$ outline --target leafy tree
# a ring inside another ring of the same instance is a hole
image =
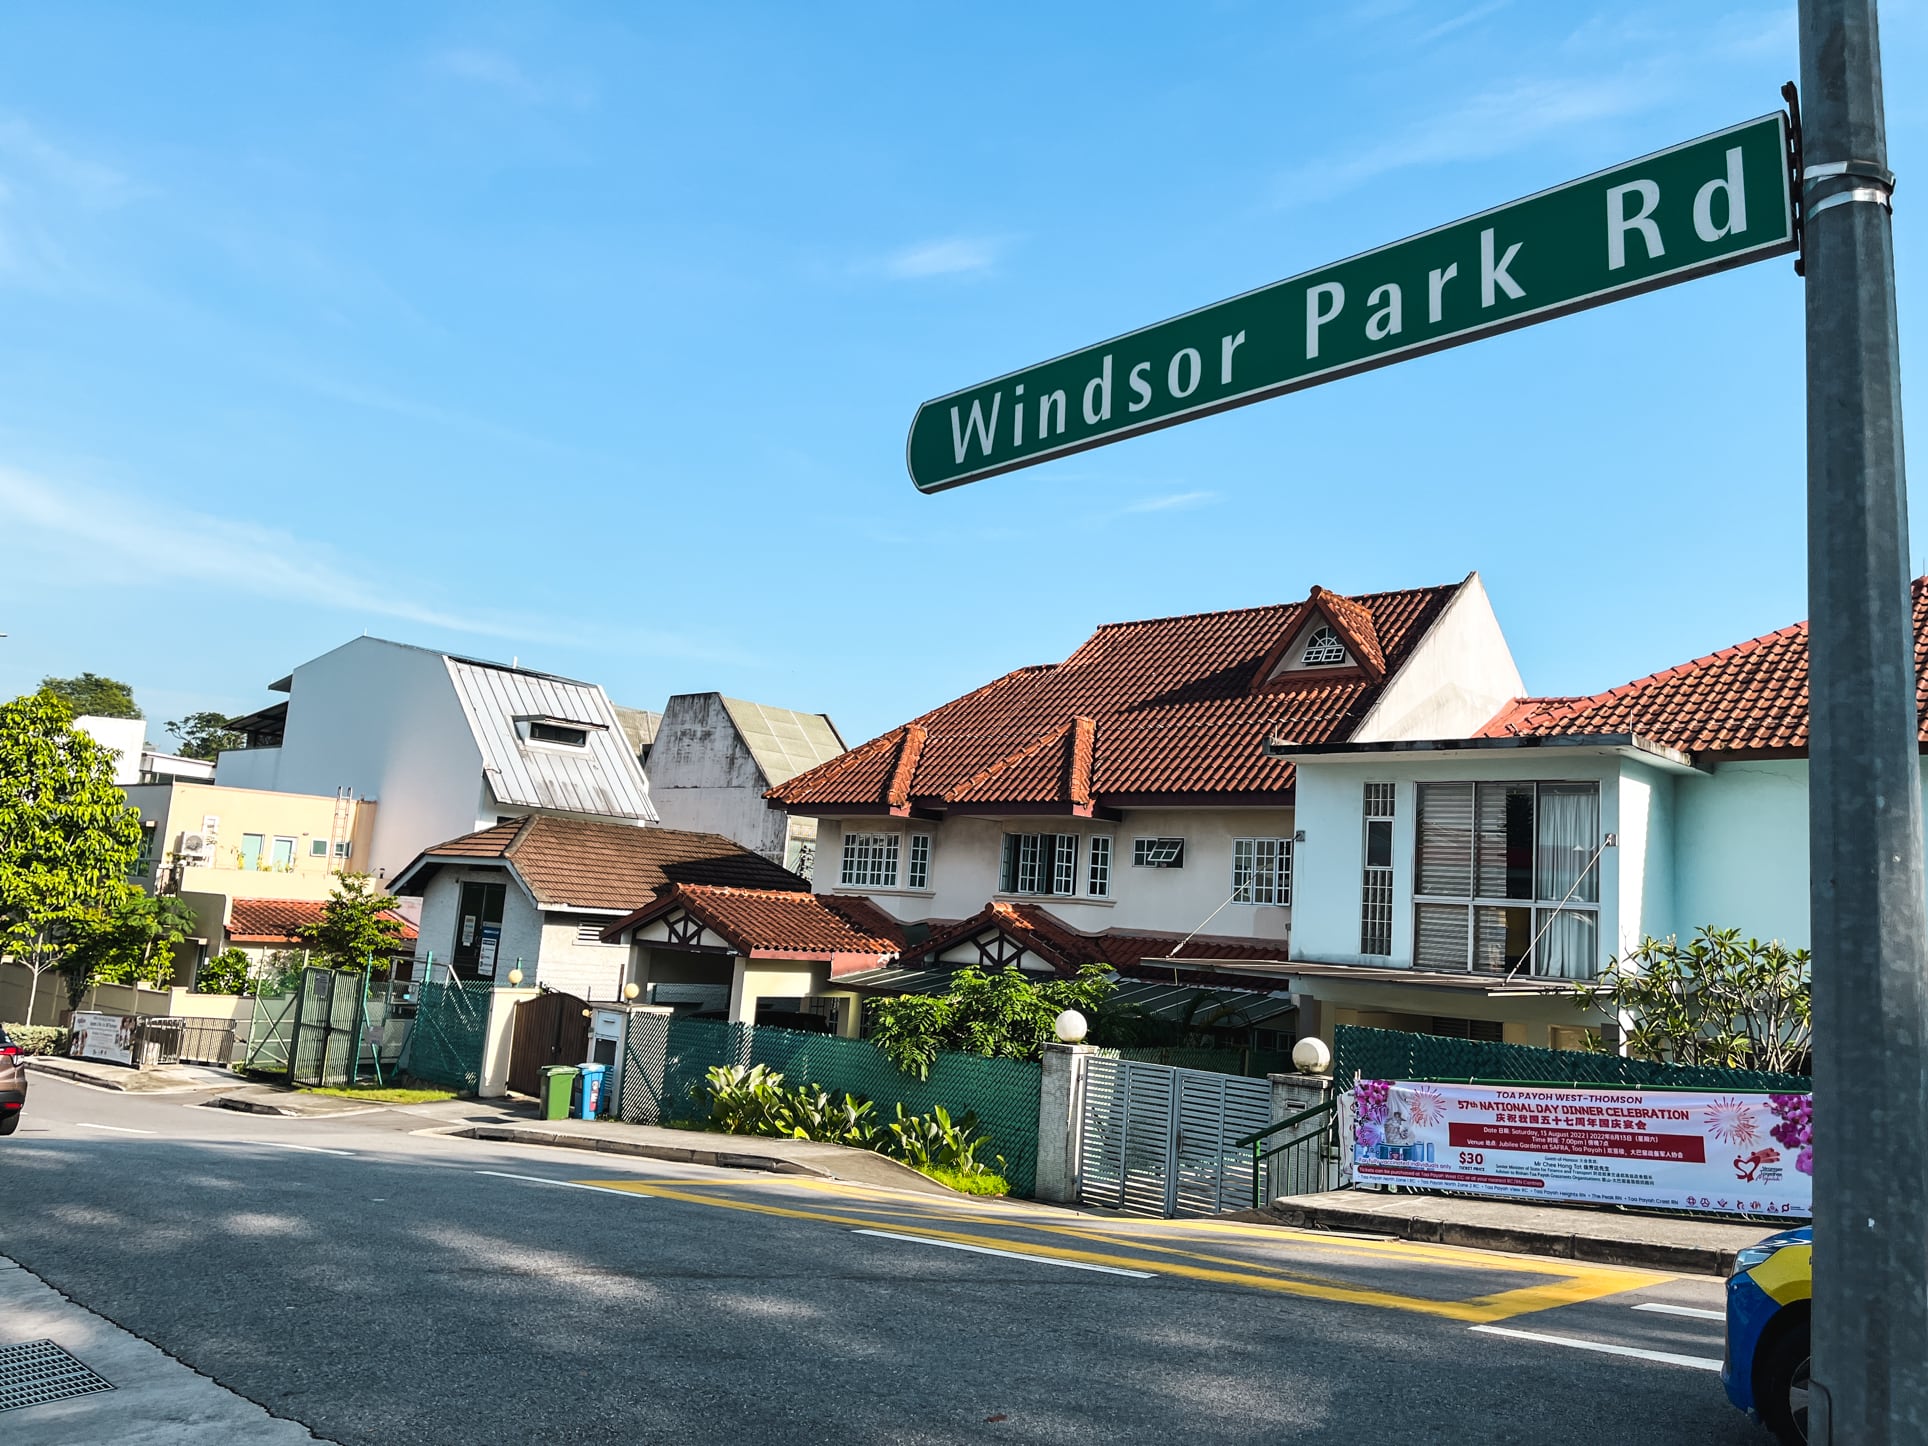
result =
[[[386,972],[390,956],[402,946],[403,924],[389,913],[400,903],[396,897],[374,891],[371,876],[361,873],[343,873],[337,877],[331,898],[325,903],[321,921],[302,935],[302,942],[317,956],[313,962],[331,968],[358,971],[372,961],[377,972]]]
[[[132,889],[127,879],[140,849],[140,815],[114,783],[116,753],[71,726],[72,711],[60,698],[45,690],[0,706],[0,949],[32,970],[28,1023],[42,974],[62,964],[70,931],[99,914],[110,913]]]
[[[178,740],[180,756],[214,762],[222,750],[239,748],[243,742],[243,735],[228,728],[226,714],[212,711],[199,711],[187,714],[184,718],[167,722],[164,727]]]
[[[966,1052],[996,1058],[1036,1059],[1054,1036],[1054,1021],[1062,1010],[1075,1009],[1092,1018],[1116,988],[1104,964],[1085,965],[1075,978],[1037,981],[1011,966],[992,974],[972,967],[959,970],[943,995],[906,995],[874,1001],[869,1007],[867,1037],[904,1072],[926,1078],[940,1051]]]
[[[65,702],[74,716],[88,715],[113,718],[140,718],[144,716],[136,704],[131,687],[123,682],[84,671],[76,677],[67,678],[45,677],[40,688]]]
[[[114,909],[92,912],[74,925],[63,971],[67,976],[70,998],[74,1003],[93,984],[131,984],[160,989],[173,975],[176,962],[175,947],[193,934],[198,919],[193,909],[177,896],[129,892]]]
[[[1798,1073],[1806,1069],[1811,1043],[1809,951],[1741,937],[1739,930],[1702,927],[1690,943],[1647,938],[1635,952],[1613,961],[1597,979],[1578,983],[1574,989],[1580,1006],[1621,1018],[1628,1051],[1636,1057],[1677,1064]]]
[[[214,994],[244,994],[252,980],[249,957],[239,948],[231,948],[206,959],[198,971],[193,986],[194,992]]]

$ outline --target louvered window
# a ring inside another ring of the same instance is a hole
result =
[[[1591,977],[1598,968],[1599,791],[1596,783],[1481,782],[1419,784],[1415,881],[1415,964],[1420,968],[1508,973],[1524,969],[1536,974],[1573,978]]]

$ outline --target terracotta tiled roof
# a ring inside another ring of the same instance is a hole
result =
[[[1690,753],[1731,751],[1789,753],[1805,750],[1808,742],[1808,627],[1804,621],[1590,697],[1516,700],[1480,730],[1485,737],[1540,737],[1631,734]],[[1923,663],[1928,660],[1928,578],[1915,580],[1912,589],[1920,737],[1928,744],[1928,684]]]
[[[287,944],[297,942],[304,933],[320,923],[325,905],[320,901],[237,899],[231,905],[227,936],[229,944]],[[387,911],[384,916],[402,924],[402,939],[410,942],[417,938],[417,927],[394,911]]]
[[[1345,739],[1459,588],[1455,585],[1344,597],[1323,592],[1297,603],[1102,626],[1064,663],[1019,669],[771,790],[769,796],[797,812],[943,810],[954,805],[978,809],[1002,803],[1057,804],[1069,812],[1117,801],[1155,797],[1281,792],[1293,782],[1291,762],[1263,756],[1262,741],[1274,731],[1303,744]],[[1257,686],[1259,665],[1291,641],[1314,605],[1345,634],[1361,668],[1291,675]]]
[[[932,959],[958,943],[995,929],[1067,974],[1088,963],[1106,963],[1123,976],[1160,978],[1152,961],[1167,957],[1176,949],[1184,959],[1235,962],[1283,962],[1289,958],[1288,941],[1211,935],[1186,936],[1177,932],[1119,929],[1090,933],[1077,930],[1038,905],[993,901],[972,917],[935,932],[913,952],[920,958]]]
[[[651,899],[665,884],[691,883],[750,888],[808,889],[808,882],[721,835],[536,815],[466,836],[427,850],[397,878],[397,886],[417,893],[436,864],[472,858],[502,858],[510,861],[543,906],[631,910]]]
[[[868,900],[860,897],[822,896],[805,891],[727,888],[679,883],[667,887],[656,899],[605,930],[605,939],[682,908],[743,953],[831,955],[842,954],[895,955],[903,946],[902,926]]]

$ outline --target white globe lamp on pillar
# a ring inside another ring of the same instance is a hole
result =
[[[1291,1056],[1294,1064],[1303,1074],[1324,1075],[1330,1071],[1332,1063],[1331,1049],[1317,1036],[1309,1036],[1301,1039],[1294,1045]]]
[[[1088,1029],[1087,1021],[1082,1014],[1075,1010],[1067,1009],[1059,1014],[1054,1021],[1054,1032],[1058,1041],[1067,1044],[1079,1044],[1085,1039]]]
[[[520,987],[524,977],[523,971],[519,968],[512,968],[507,975],[508,983],[513,987]]]
[[[638,984],[632,981],[624,985],[622,993],[625,1000],[633,1002],[641,992]]]

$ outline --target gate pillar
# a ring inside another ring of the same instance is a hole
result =
[[[1071,1204],[1077,1201],[1079,1188],[1080,1133],[1086,1061],[1097,1052],[1093,1045],[1046,1043],[1041,1059],[1038,1152],[1034,1198],[1043,1202]]]

